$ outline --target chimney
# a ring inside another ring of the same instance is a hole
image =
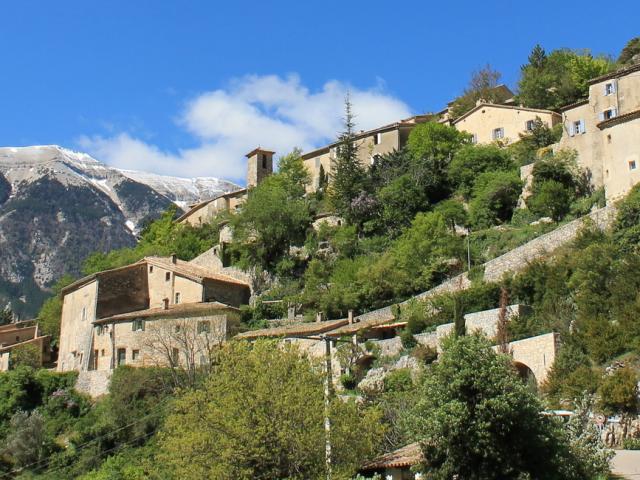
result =
[[[171,261],[173,264],[177,264],[177,255],[174,253],[172,253],[171,256]]]
[[[316,322],[321,322],[322,320],[322,312],[317,312],[316,315]]]
[[[348,324],[353,324],[354,322],[353,310],[349,309],[351,310],[348,310]]]
[[[163,301],[163,308],[164,310],[168,310],[169,308],[169,300],[168,298],[164,298]]]

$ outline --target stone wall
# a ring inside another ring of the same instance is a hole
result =
[[[555,360],[556,353],[558,348],[558,338],[556,333],[549,333],[509,343],[509,351],[516,365],[521,364],[530,369],[539,385],[546,381],[549,371]]]
[[[80,372],[76,381],[75,389],[79,392],[88,395],[93,398],[95,398],[107,394],[109,389],[109,383],[111,375],[111,371],[97,370]]]

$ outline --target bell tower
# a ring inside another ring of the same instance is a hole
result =
[[[246,183],[248,188],[254,187],[260,183],[266,177],[273,173],[273,156],[275,152],[263,149],[259,147],[246,154],[248,161],[248,166]]]

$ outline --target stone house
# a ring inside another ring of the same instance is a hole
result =
[[[40,355],[40,361],[41,365],[47,364],[51,359],[50,341],[51,337],[48,335],[41,335],[38,324],[34,321],[28,320],[8,324],[0,326],[0,371],[7,371],[10,367],[12,352],[16,349],[21,347],[30,345],[35,346]]]
[[[245,281],[215,272],[205,266],[183,261],[172,257],[147,257],[133,264],[87,276],[66,287],[61,293],[63,302],[59,353],[57,371],[110,370],[123,363],[146,365],[157,362],[157,358],[143,348],[158,331],[159,325],[168,323],[190,326],[208,335],[215,330],[217,342],[231,334],[238,317],[237,307],[248,303],[251,292],[250,287]],[[146,323],[154,327],[146,329]]]
[[[260,148],[256,148],[247,154],[247,169],[246,188],[240,189],[232,192],[228,192],[218,196],[190,206],[190,209],[176,220],[177,223],[194,226],[200,226],[211,221],[219,212],[225,211],[234,212],[239,209],[246,198],[249,189],[259,184],[260,182],[273,173],[273,157],[275,152]]]
[[[402,148],[407,142],[410,132],[416,125],[432,120],[434,115],[418,115],[367,131],[361,131],[355,135],[355,140],[358,147],[358,156],[362,165],[372,165],[375,161],[376,157]],[[309,191],[316,191],[320,186],[322,172],[326,175],[332,175],[333,165],[336,158],[339,142],[335,142],[307,153],[302,154],[304,164],[311,176],[311,183],[308,187]]]
[[[640,179],[640,63],[590,80],[588,99],[567,106],[562,109],[563,135],[557,147],[573,149],[578,152],[578,164],[590,172],[592,185],[597,188],[604,187],[607,201],[615,200],[625,195]]]
[[[496,142],[503,144],[508,144],[520,141],[520,135],[533,130],[537,117],[547,126],[552,127],[561,122],[561,116],[555,112],[548,110],[527,108],[514,105],[485,103],[480,100],[474,108],[458,118],[451,123],[457,130],[466,132],[472,135],[472,143],[485,144]]]

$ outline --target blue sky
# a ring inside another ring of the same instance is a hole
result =
[[[397,119],[403,115],[437,110],[463,90],[472,71],[487,63],[502,72],[505,83],[515,86],[519,71],[533,45],[539,42],[548,50],[561,47],[592,49],[593,53],[618,54],[627,40],[640,34],[640,2],[635,0],[563,2],[542,0],[536,2],[494,1],[313,1],[212,1],[72,0],[0,1],[0,146],[57,144],[89,152],[99,159],[120,167],[189,176],[200,175],[242,179],[244,170],[242,154],[258,144],[283,152],[297,145],[307,149],[323,143],[338,131],[342,97],[347,89],[353,93],[359,127],[368,128]]]

